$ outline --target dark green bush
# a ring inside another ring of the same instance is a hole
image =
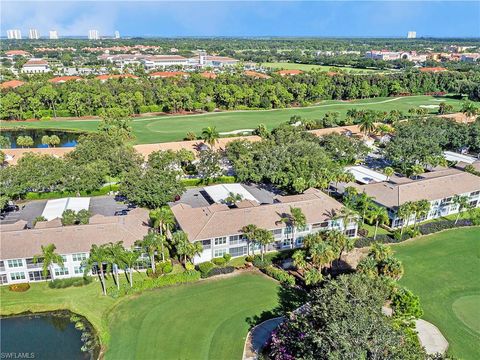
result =
[[[218,266],[223,266],[227,263],[226,262],[225,258],[221,257],[219,258],[215,258],[211,260],[213,264],[217,265]]]
[[[214,264],[213,263],[209,261],[210,262],[204,262],[197,265],[199,271],[200,271],[202,279],[208,277],[208,273],[214,268]]]
[[[256,255],[254,258],[253,263],[254,266],[260,269],[263,269],[272,264],[272,262],[269,258],[265,257],[263,261],[260,256]]]
[[[247,257],[246,255],[245,261],[248,262],[252,263],[254,259],[254,256],[250,255],[248,255]]]
[[[231,260],[232,257],[231,254],[227,253],[223,255],[223,257],[227,263]]]
[[[272,266],[274,265],[269,265],[269,266],[264,267],[263,272],[269,276],[277,280],[283,284],[294,286],[295,284],[295,278],[287,272],[285,270]]]
[[[49,282],[48,286],[51,288],[56,289],[61,289],[71,287],[78,287],[90,284],[92,282],[92,278],[90,277],[71,277],[73,278],[60,279],[56,279],[50,282]]]
[[[210,277],[218,275],[231,273],[236,269],[232,266],[225,266],[227,267],[215,268],[211,269],[208,273],[207,277]]]

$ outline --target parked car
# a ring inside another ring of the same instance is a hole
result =
[[[127,209],[123,209],[121,210],[115,211],[114,215],[117,216],[123,216],[128,214],[128,210]]]

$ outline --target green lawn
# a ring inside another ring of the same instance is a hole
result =
[[[10,292],[6,286],[0,288],[1,293],[0,314],[5,315],[30,311],[35,312],[67,309],[84,316],[92,323],[99,333],[102,342],[107,348],[106,359],[149,359],[153,358],[170,359],[240,359],[249,325],[247,319],[276,308],[279,300],[279,287],[277,283],[263,275],[255,274],[243,274],[223,279],[211,279],[187,285],[182,285],[148,291],[119,299],[102,296],[97,281],[81,288],[50,289],[46,283],[33,283],[30,290],[24,293]],[[134,274],[137,279],[146,276],[143,274]]]
[[[425,312],[423,317],[437,326],[450,343],[449,354],[461,359],[480,359],[480,353],[480,279],[480,227],[452,230],[416,239],[394,246],[395,254],[403,263],[405,270],[405,274],[400,282],[420,296],[422,306]]]
[[[386,72],[386,70],[364,69],[345,67],[325,66],[321,65],[309,64],[289,63],[283,62],[272,62],[270,63],[260,63],[264,67],[268,67],[278,69],[296,70],[309,71],[313,70],[330,71],[339,71],[339,70],[343,71],[359,73],[368,72]]]
[[[409,97],[364,99],[351,101],[325,101],[315,106],[300,108],[292,108],[271,110],[229,111],[196,115],[163,116],[153,117],[135,118],[132,125],[136,139],[137,144],[166,142],[183,140],[187,132],[192,131],[199,135],[205,126],[216,126],[218,131],[225,132],[243,129],[254,129],[261,123],[265,124],[267,128],[271,129],[289,120],[292,115],[299,115],[308,119],[318,119],[324,116],[327,111],[338,111],[343,118],[348,110],[354,108],[387,111],[395,109],[400,110],[406,113],[410,108],[425,105],[438,105],[441,101],[431,96],[413,96]],[[51,121],[23,122],[1,121],[0,128],[20,127],[56,129],[65,129],[87,131],[96,131],[98,120],[49,120]],[[453,105],[457,111],[460,107],[460,101],[446,98],[441,100]],[[432,113],[436,113],[436,109],[428,109]]]
[[[235,359],[241,359],[246,335],[250,326],[246,319],[259,314],[263,311],[273,309],[277,304],[278,284],[260,275],[247,274],[239,276],[148,292],[139,297],[121,303],[109,317],[111,328],[111,343],[105,357],[109,359]]]

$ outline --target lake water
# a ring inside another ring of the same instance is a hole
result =
[[[68,316],[60,316],[48,314],[26,316],[10,317],[0,319],[0,325],[1,329],[0,338],[1,351],[2,359],[10,358],[14,359],[57,360],[55,359],[82,360],[89,360],[93,356],[88,352],[84,352],[80,350],[83,345],[81,338],[82,332],[76,329],[73,323],[70,321]],[[5,357],[10,354],[17,354],[12,357]]]
[[[20,136],[29,136],[33,139],[34,143],[33,147],[38,148],[47,147],[47,145],[42,144],[42,137],[46,135],[49,136],[53,135],[57,135],[60,139],[60,145],[57,147],[72,147],[76,146],[78,138],[83,133],[75,132],[71,132],[54,130],[32,129],[5,130],[1,129],[1,135],[6,137],[10,140],[11,144],[11,148],[16,148],[21,147],[16,145],[16,139]]]

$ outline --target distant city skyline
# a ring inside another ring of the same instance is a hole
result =
[[[303,1],[266,1],[260,2],[244,1],[180,1],[176,2],[134,1],[74,1],[70,2],[50,1],[2,1],[1,19],[3,29],[18,29],[28,34],[29,29],[36,29],[41,37],[48,38],[49,31],[55,28],[62,37],[73,36],[87,37],[90,29],[97,29],[101,37],[113,37],[118,30],[124,36],[164,37],[195,36],[203,37],[214,36],[245,36],[249,37],[264,36],[355,37],[406,37],[408,32],[414,30],[417,37],[480,37],[480,1],[319,1],[315,2]],[[4,30],[1,37],[7,36]]]

